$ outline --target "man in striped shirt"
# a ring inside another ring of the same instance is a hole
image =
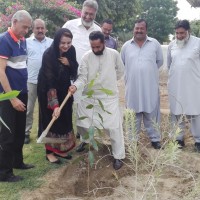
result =
[[[29,169],[35,166],[32,165],[24,164],[23,159],[23,155],[22,151],[25,135],[26,112],[27,98],[27,77],[26,58],[27,60],[26,43],[24,37],[28,32],[29,28],[31,27],[32,19],[29,13],[25,10],[21,10],[16,12],[13,16],[11,21],[12,23],[11,28],[0,36],[0,93],[5,92],[9,92],[13,90],[17,90],[21,93],[15,98],[1,102],[0,107],[0,114],[5,123],[7,124],[10,129],[10,132],[1,122],[0,127],[0,182],[16,182],[22,180],[22,177],[13,175],[13,168],[22,169]]]

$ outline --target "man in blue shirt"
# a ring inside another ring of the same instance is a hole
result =
[[[27,42],[27,52],[28,56],[27,60],[28,80],[27,86],[28,88],[28,99],[27,110],[26,125],[25,138],[24,143],[27,144],[30,142],[30,134],[33,122],[33,115],[35,104],[37,97],[37,82],[38,74],[42,64],[42,57],[44,52],[51,44],[53,40],[53,39],[50,38],[45,36],[45,35],[47,31],[44,21],[40,19],[36,19],[33,23],[33,35],[26,40]]]
[[[2,118],[8,126],[10,128],[11,132],[1,123],[0,126],[0,182],[16,182],[22,180],[22,177],[13,175],[13,168],[20,169],[29,169],[35,166],[32,165],[24,164],[23,159],[23,152],[22,152],[25,134],[26,113],[27,95],[27,76],[26,59],[27,55],[26,48],[26,43],[24,37],[28,32],[29,28],[31,27],[32,19],[29,13],[25,10],[21,10],[16,12],[13,16],[11,21],[12,23],[11,28],[0,37],[0,93],[5,92],[9,92],[13,90],[19,90],[20,94],[17,97],[10,100],[2,101],[0,105],[0,114]]]

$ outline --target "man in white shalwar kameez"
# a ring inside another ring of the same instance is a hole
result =
[[[143,118],[144,125],[147,132],[151,141],[152,146],[156,149],[161,149],[160,140],[160,133],[158,129],[158,126],[160,122],[160,109],[159,86],[159,69],[163,63],[163,58],[161,46],[157,40],[153,38],[147,37],[147,23],[144,19],[140,19],[136,21],[133,31],[134,37],[130,40],[125,43],[122,48],[121,53],[122,60],[125,66],[125,88],[126,106],[131,109],[135,111],[136,115],[136,138],[133,137],[133,134],[130,134],[130,140],[139,139],[139,133],[141,129],[141,122]]]
[[[117,81],[123,76],[124,66],[120,57],[119,53],[115,50],[105,47],[105,41],[103,33],[99,31],[93,31],[89,36],[91,46],[92,50],[88,51],[83,57],[80,64],[78,71],[78,78],[70,88],[69,90],[73,93],[82,86],[86,86],[83,91],[83,97],[77,108],[78,118],[83,116],[87,116],[88,118],[81,120],[77,120],[77,128],[82,137],[88,130],[89,126],[95,126],[102,130],[102,127],[99,121],[101,121],[98,112],[102,117],[103,121],[102,124],[106,133],[110,136],[111,141],[112,151],[114,158],[113,166],[115,170],[121,169],[123,162],[120,160],[125,158],[125,153],[124,140],[122,126],[122,121],[120,116],[119,103],[118,90],[117,85]],[[92,88],[94,91],[95,100],[92,98],[87,98],[87,93],[89,89],[88,84],[92,79],[96,79]],[[78,146],[77,151],[80,152],[85,149],[86,142],[81,136],[82,143]],[[111,90],[113,93],[113,95],[107,95],[98,89],[105,88]],[[111,114],[106,113],[100,108],[98,100],[102,102],[105,110],[109,111]],[[93,112],[93,109],[86,109],[86,107],[91,104],[95,106],[95,112]]]
[[[200,89],[200,39],[189,34],[190,28],[190,23],[186,20],[181,20],[177,22],[175,27],[176,39],[169,44],[167,57],[169,72],[168,89],[169,93],[170,109],[172,116],[173,122],[178,124],[181,130],[180,134],[177,137],[177,141],[181,148],[185,145],[184,140],[184,134],[185,120],[186,118],[190,121],[191,125],[191,131],[194,137],[196,150],[200,153]]]

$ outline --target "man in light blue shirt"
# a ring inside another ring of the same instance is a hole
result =
[[[33,113],[35,104],[37,97],[37,79],[38,75],[42,62],[42,57],[44,52],[51,44],[53,40],[50,38],[45,36],[45,35],[47,31],[44,21],[40,19],[36,19],[33,23],[33,35],[26,40],[27,44],[27,50],[28,56],[27,60],[28,80],[27,87],[28,85],[28,98],[27,111],[26,126],[25,139],[24,143],[27,144],[30,142],[30,132],[32,127],[33,121]]]
[[[163,58],[161,46],[157,40],[153,38],[147,36],[147,22],[143,19],[141,19],[136,21],[133,31],[134,37],[123,45],[121,52],[121,56],[125,67],[125,80],[126,106],[129,108],[134,110],[136,114],[136,139],[138,139],[138,135],[140,131],[141,127],[141,121],[143,120],[145,128],[148,134],[151,141],[152,145],[155,149],[161,148],[160,141],[160,134],[159,130],[155,126],[156,124],[159,125],[160,119],[160,109],[159,86],[159,69],[163,63]],[[132,137],[129,139],[133,139]]]

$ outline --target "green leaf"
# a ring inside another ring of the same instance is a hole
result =
[[[97,99],[100,106],[103,111],[105,110],[104,107],[103,102],[102,104],[101,100]]]
[[[91,89],[94,85],[95,79],[92,79],[88,85],[89,90],[91,90]]]
[[[90,151],[89,150],[88,155],[90,166],[91,167],[92,167],[94,163],[94,154]]]
[[[14,98],[19,95],[20,91],[13,90],[13,91],[5,93],[0,94],[0,101],[6,100]]]
[[[88,98],[91,98],[94,93],[94,90],[90,90],[86,93],[88,96]]]
[[[95,130],[94,126],[90,126],[88,130],[89,136],[89,138],[91,141],[94,137]]]
[[[0,121],[10,132],[11,134],[11,130],[10,129],[6,124],[0,116]]]
[[[90,142],[93,148],[97,151],[98,151],[98,147],[97,143],[93,138]]]
[[[89,117],[85,116],[81,116],[83,117],[79,117],[78,120],[83,120]]]
[[[103,123],[103,118],[101,114],[99,112],[98,114],[99,118],[100,118],[102,123]]]
[[[102,126],[102,129],[105,129],[102,123],[98,123]]]
[[[94,106],[92,104],[88,104],[90,105],[86,106],[86,109],[92,109]]]
[[[103,88],[99,89],[99,90],[106,94],[110,96],[114,94],[113,93],[112,90],[107,89]]]
[[[105,111],[106,113],[111,114],[112,114],[112,113],[106,110]]]

